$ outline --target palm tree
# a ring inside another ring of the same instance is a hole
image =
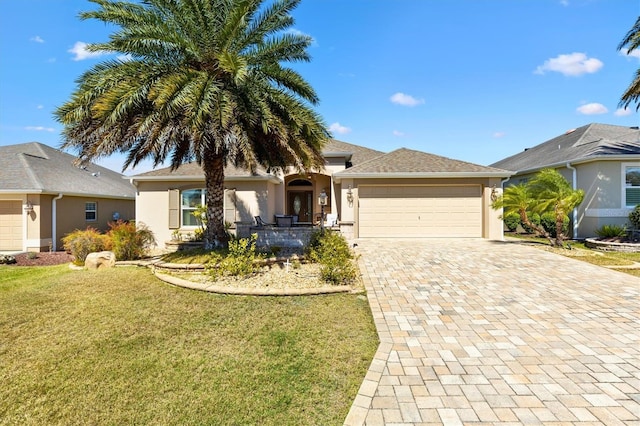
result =
[[[640,107],[640,67],[636,72],[633,80],[622,96],[620,102],[619,106],[626,109],[632,102],[636,102],[636,112]],[[633,26],[628,32],[618,46],[617,50],[627,49],[627,54],[629,54],[640,47],[640,16],[638,18]]]
[[[168,160],[173,170],[194,159],[203,168],[205,178],[208,227],[204,236],[206,245],[226,243],[223,210],[225,165],[232,164],[253,171],[260,165],[275,171],[291,166],[304,170],[323,167],[322,148],[330,136],[322,119],[312,108],[319,101],[315,91],[298,73],[283,64],[310,60],[307,50],[312,38],[289,30],[294,22],[290,13],[301,0],[275,0],[268,5],[262,0],[146,0],[142,2],[90,0],[100,6],[97,10],[80,13],[80,19],[96,19],[117,27],[107,42],[90,45],[89,50],[119,53],[126,58],[100,63],[79,78],[77,88],[69,100],[55,111],[55,116],[64,126],[62,147],[76,149],[81,160],[85,161],[119,152],[128,154],[122,171],[149,157],[156,166]]]
[[[580,189],[574,190],[566,179],[556,169],[543,169],[534,176],[529,182],[506,187],[502,195],[491,205],[495,209],[504,209],[504,214],[515,212],[519,215],[523,224],[548,239],[551,245],[562,247],[566,237],[563,232],[563,226],[565,219],[573,209],[581,203],[584,197],[584,191]],[[555,218],[556,234],[555,238],[541,225],[533,223],[530,218],[530,213],[537,213],[541,215],[547,212],[553,212]]]
[[[556,232],[555,245],[562,247],[563,241],[567,238],[562,231],[565,218],[570,214],[572,210],[580,204],[584,198],[584,191],[581,189],[574,190],[566,179],[556,169],[544,169],[537,173],[533,179],[528,184],[529,190],[535,202],[532,210],[542,213],[549,211],[553,212],[555,216]]]
[[[533,212],[536,202],[527,184],[521,183],[521,184],[509,186],[504,190],[502,195],[495,201],[491,204],[493,209],[503,209],[503,216],[514,212],[520,216],[521,223],[539,235],[541,235],[548,239],[551,245],[554,245],[554,241],[550,234],[541,226],[531,221],[530,214]]]

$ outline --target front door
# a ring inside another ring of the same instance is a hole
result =
[[[288,209],[287,214],[299,217],[298,218],[298,222],[312,222],[313,216],[313,191],[288,191]]]

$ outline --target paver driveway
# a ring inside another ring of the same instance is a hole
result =
[[[615,424],[640,425],[640,279],[516,243],[456,239],[447,240],[360,240],[356,249],[381,343],[346,421],[346,425],[411,424]]]

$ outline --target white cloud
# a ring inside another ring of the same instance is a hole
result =
[[[567,0],[560,0],[560,3],[561,5],[566,7],[569,6],[569,1]]]
[[[39,106],[38,104],[36,108],[40,110],[44,108],[44,106],[40,104]]]
[[[640,49],[636,49],[629,53],[628,49],[621,49],[620,51],[620,55],[627,57],[636,58],[640,59]]]
[[[600,70],[604,64],[599,60],[595,58],[588,58],[586,54],[574,52],[570,54],[561,54],[554,58],[551,58],[545,61],[543,65],[537,67],[534,73],[537,74],[543,74],[548,71],[558,72],[566,76],[579,76],[588,73],[594,73]]]
[[[350,133],[352,129],[348,127],[344,126],[342,126],[339,122],[335,122],[329,126],[329,130],[332,132],[339,134],[346,134]]]
[[[392,134],[397,137],[404,137],[406,134],[403,132],[397,130],[393,130]]]
[[[75,61],[79,61],[91,58],[96,58],[103,55],[107,53],[103,51],[93,52],[87,50],[88,43],[83,42],[79,41],[74,44],[74,46],[67,51],[75,55],[72,59]]]
[[[38,131],[53,132],[57,131],[53,128],[41,126],[28,126],[23,129],[30,131]]]
[[[400,92],[393,94],[390,98],[391,102],[395,104],[412,107],[417,105],[424,104],[424,99],[417,99],[410,95],[405,94]]]
[[[123,55],[116,56],[118,57],[116,58],[122,62],[127,62],[133,60],[133,56],[129,54],[125,54]]]
[[[616,116],[628,116],[633,114],[633,112],[631,109],[627,108],[620,108],[616,110],[614,114]]]
[[[499,132],[494,132],[492,136],[495,138],[501,138],[505,136],[506,134],[505,132],[497,131]]]
[[[585,115],[593,115],[604,114],[608,112],[608,109],[603,105],[599,103],[588,103],[577,108],[578,112]]]
[[[44,43],[44,41],[41,37],[37,35],[29,39],[31,41],[39,43]]]

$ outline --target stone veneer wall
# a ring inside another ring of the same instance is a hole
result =
[[[312,227],[250,227],[250,234],[256,233],[258,237],[256,243],[257,248],[279,247],[286,248],[303,248],[307,246],[313,233],[317,230]]]

